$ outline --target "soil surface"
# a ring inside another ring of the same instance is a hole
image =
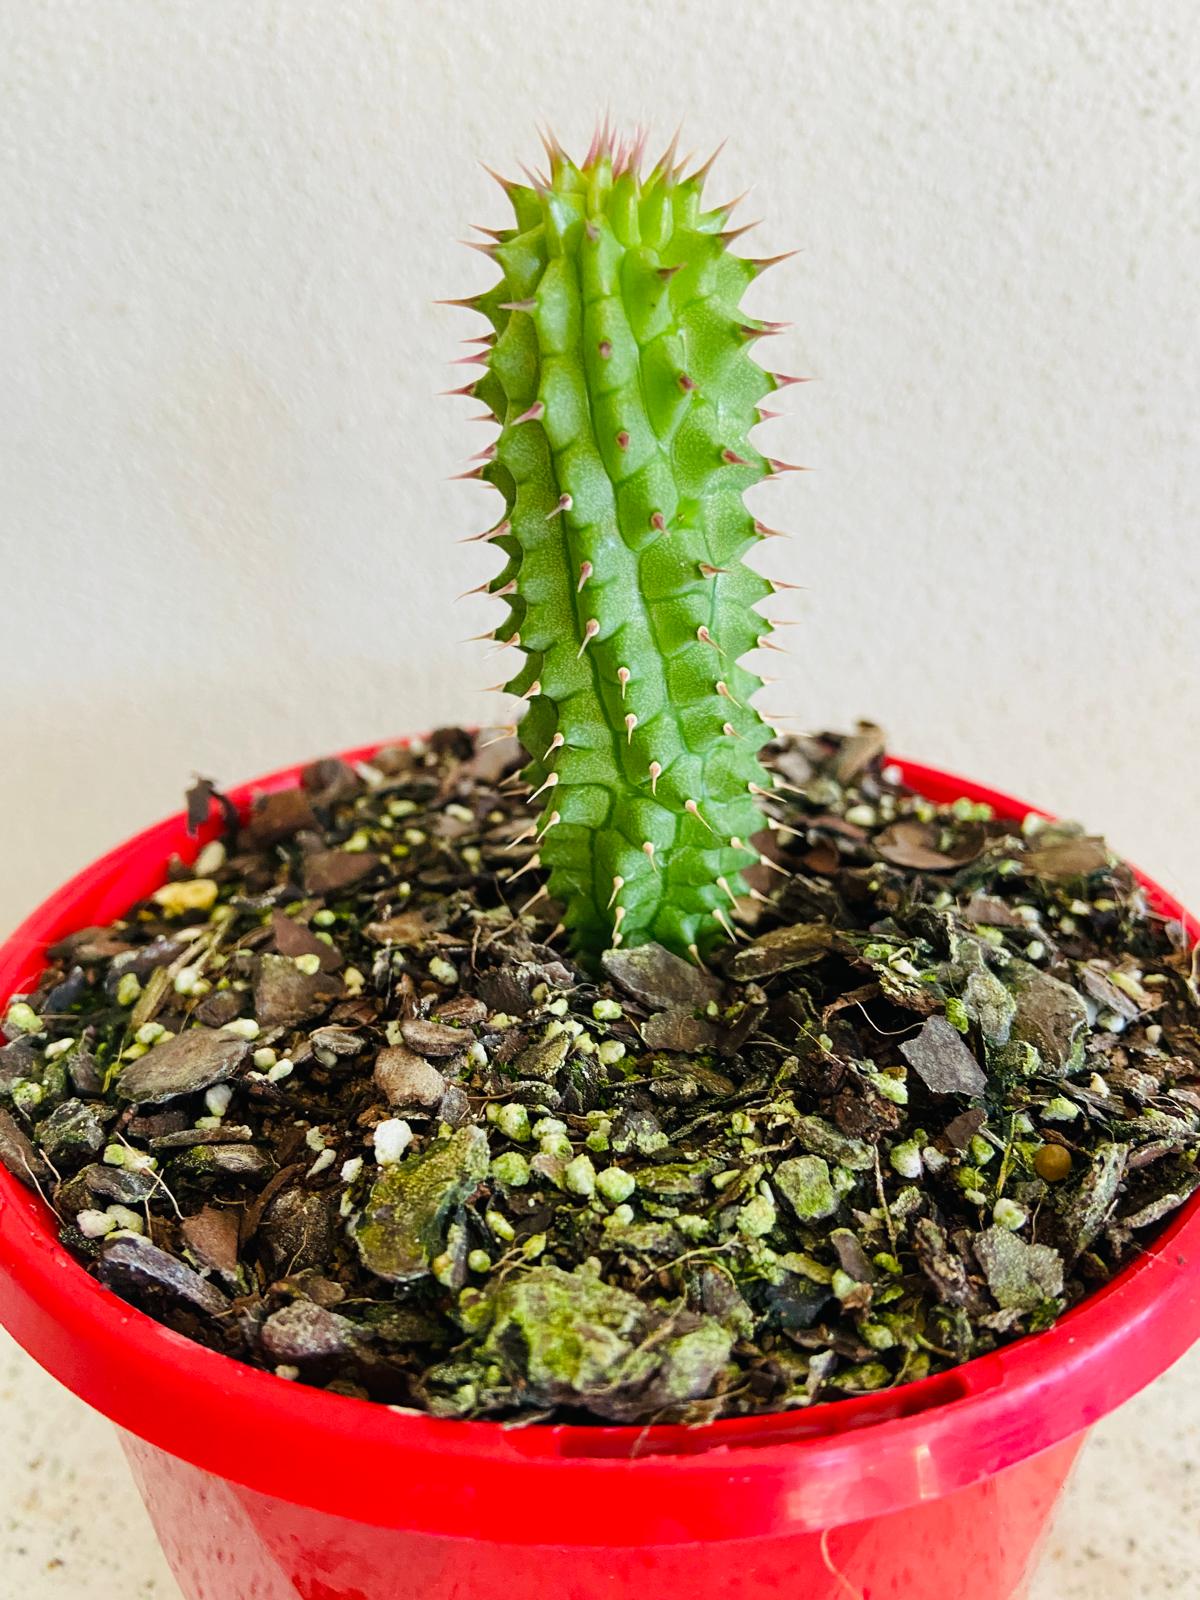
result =
[[[0,1160],[54,1206],[65,1245],[109,1288],[181,1333],[285,1378],[444,1416],[641,1423],[789,1409],[906,1383],[1048,1325],[1130,1259],[1200,1182],[1200,1005],[1196,958],[1180,927],[1151,912],[1128,867],[1075,825],[1001,821],[971,801],[937,808],[896,783],[874,727],[849,736],[785,741],[767,752],[780,786],[767,803],[751,893],[729,906],[739,937],[705,970],[655,946],[609,951],[597,972],[576,965],[539,873],[516,742],[448,729],[354,769],[335,759],[312,764],[298,789],[261,798],[244,826],[208,782],[188,794],[192,824],[220,817],[224,834],[118,922],[62,939],[34,993],[9,1003],[0,1053]]]

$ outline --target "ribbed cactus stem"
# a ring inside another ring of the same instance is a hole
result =
[[[763,823],[756,797],[772,787],[757,754],[771,733],[749,702],[761,681],[739,664],[771,629],[754,607],[773,587],[742,560],[761,535],[742,495],[774,469],[749,441],[760,401],[777,381],[751,358],[751,345],[769,326],[746,319],[738,303],[761,266],[730,253],[726,210],[701,208],[702,172],[684,177],[670,153],[643,177],[639,150],[617,150],[602,136],[579,167],[553,145],[548,179],[506,186],[516,221],[485,248],[501,269],[502,281],[473,302],[495,329],[480,351],[485,372],[469,389],[500,422],[500,434],[477,473],[504,496],[505,510],[492,536],[509,561],[487,588],[510,607],[496,639],[518,643],[525,662],[505,688],[529,702],[521,727],[533,799],[541,804],[537,853],[581,955],[652,939],[695,960],[732,935],[731,915],[756,852],[746,843]]]

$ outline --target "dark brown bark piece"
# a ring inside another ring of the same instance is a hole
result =
[[[210,1315],[222,1315],[228,1308],[228,1300],[217,1288],[174,1256],[143,1238],[127,1235],[106,1246],[98,1269],[101,1280],[125,1297],[137,1300],[146,1295],[159,1296],[178,1303],[184,1303]]]
[[[141,1104],[159,1104],[182,1095],[199,1092],[232,1077],[251,1049],[249,1042],[233,1034],[202,1028],[192,1028],[149,1050],[147,1054],[127,1064],[117,1080],[117,1092],[125,1100]]]
[[[899,1049],[912,1069],[930,1091],[938,1095],[955,1094],[977,1097],[986,1092],[988,1080],[986,1074],[958,1031],[943,1016],[929,1016],[916,1037],[901,1042]]]
[[[292,788],[259,797],[254,803],[249,820],[243,831],[243,840],[252,849],[265,850],[290,838],[300,831],[315,828],[318,822],[308,796],[302,788]]]
[[[305,858],[303,869],[304,887],[307,893],[320,896],[336,896],[347,891],[374,873],[381,866],[380,857],[371,851],[354,852],[335,849],[315,851]]]
[[[720,1000],[722,986],[716,978],[654,943],[647,943],[631,950],[609,950],[601,957],[604,972],[618,988],[644,1005],[654,1008],[677,1006],[704,1007],[711,1000]]]

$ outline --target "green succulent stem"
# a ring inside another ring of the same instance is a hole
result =
[[[774,587],[742,560],[762,535],[742,496],[774,468],[749,442],[759,402],[777,383],[751,356],[752,345],[771,326],[747,319],[738,303],[761,266],[730,252],[727,208],[702,208],[703,172],[684,177],[670,153],[643,177],[639,155],[600,138],[581,167],[552,145],[549,177],[526,185],[505,184],[516,218],[489,249],[502,280],[473,302],[493,326],[483,341],[485,370],[471,389],[501,425],[480,475],[503,494],[506,510],[491,536],[508,561],[489,587],[510,609],[494,637],[519,646],[525,662],[505,688],[529,702],[521,726],[529,782],[540,806],[538,855],[581,956],[651,940],[698,960],[731,934],[735,899],[747,889],[740,872],[759,858],[750,840],[763,823],[758,797],[772,786],[758,754],[771,732],[750,703],[761,681],[739,663],[771,628],[754,608]]]

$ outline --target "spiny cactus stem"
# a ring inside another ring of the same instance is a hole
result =
[[[783,328],[739,312],[741,291],[769,264],[733,257],[727,247],[746,230],[728,225],[734,205],[703,211],[698,188],[708,164],[686,179],[673,144],[647,178],[640,176],[644,134],[617,145],[605,128],[581,170],[546,136],[548,175],[528,173],[528,187],[493,175],[513,201],[515,227],[478,231],[502,275],[499,285],[468,301],[489,316],[494,332],[472,359],[485,371],[467,387],[499,425],[499,435],[464,476],[497,486],[507,503],[503,522],[474,540],[499,543],[509,564],[486,588],[510,603],[495,644],[520,649],[526,661],[506,687],[529,705],[525,726],[530,803],[543,806],[537,840],[551,895],[563,899],[576,950],[595,957],[607,944],[655,938],[701,962],[709,945],[738,936],[723,908],[744,887],[738,873],[758,853],[737,841],[760,825],[753,790],[768,781],[756,755],[770,731],[748,704],[761,679],[740,664],[773,625],[755,609],[773,588],[742,561],[759,532],[741,500],[743,490],[777,470],[748,440],[773,380],[748,357],[750,343]],[[705,666],[706,650],[716,650],[722,678]]]

